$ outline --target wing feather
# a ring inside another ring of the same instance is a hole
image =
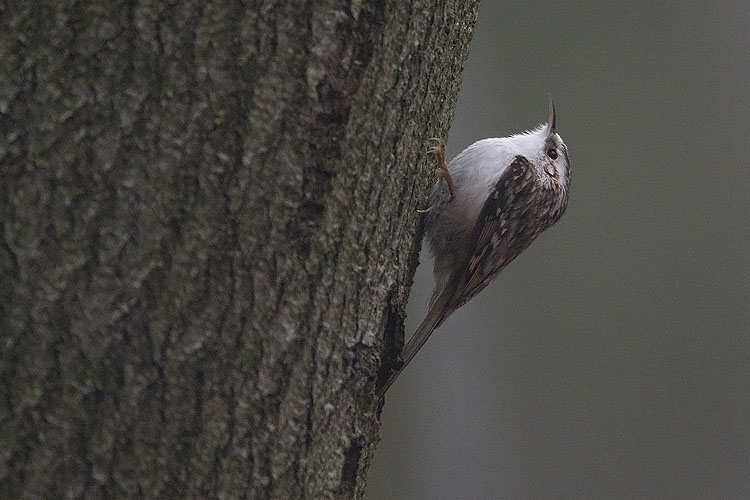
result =
[[[505,266],[506,266],[532,242],[536,235],[529,239],[523,227],[529,222],[527,216],[536,187],[536,173],[528,159],[522,156],[515,156],[498,180],[493,191],[485,203],[476,224],[470,246],[474,251],[465,267],[465,273],[459,281],[456,294],[453,299],[453,311],[467,302],[489,284]]]

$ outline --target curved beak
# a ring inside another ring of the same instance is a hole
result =
[[[546,129],[546,133],[547,137],[551,136],[555,131],[556,120],[554,103],[550,94],[549,97],[549,109],[548,120]]]

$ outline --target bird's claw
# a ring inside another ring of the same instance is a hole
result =
[[[445,151],[446,147],[444,141],[438,138],[429,138],[427,142],[434,144],[428,148],[427,151],[428,154],[434,154],[438,156],[444,163]]]
[[[437,175],[438,181],[435,193],[435,199],[433,203],[429,208],[417,211],[420,213],[429,213],[439,201],[443,193],[443,182],[445,182],[452,198],[455,193],[452,178],[445,159],[445,155],[446,147],[444,141],[438,138],[430,138],[427,143],[433,143],[427,150],[427,154],[429,154],[437,156],[438,164]]]

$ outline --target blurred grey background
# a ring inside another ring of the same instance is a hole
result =
[[[450,158],[477,139],[520,132],[546,120],[548,92],[556,99],[559,131],[570,149],[573,173],[570,204],[564,218],[508,267],[492,285],[451,317],[432,338],[386,396],[381,441],[369,473],[367,499],[638,499],[750,499],[750,150],[750,10],[746,2],[496,2],[485,0],[482,5],[448,146]],[[425,253],[410,302],[407,331],[412,333],[424,315],[432,283]]]

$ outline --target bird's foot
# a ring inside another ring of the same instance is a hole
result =
[[[427,141],[433,144],[427,149],[427,153],[437,156],[438,164],[437,175],[438,181],[435,193],[435,199],[433,203],[429,208],[417,211],[421,213],[426,213],[432,210],[439,201],[443,193],[443,182],[445,182],[452,198],[454,195],[454,187],[452,178],[445,159],[446,144],[440,138],[431,138]]]

